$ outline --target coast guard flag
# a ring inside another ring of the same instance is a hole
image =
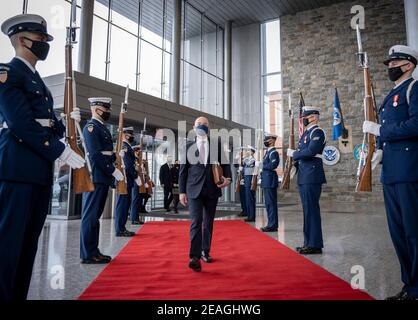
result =
[[[338,94],[337,88],[335,88],[334,106],[333,117],[333,141],[338,140],[338,138],[342,136],[343,130],[342,115],[339,97]]]

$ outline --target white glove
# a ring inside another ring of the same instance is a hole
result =
[[[244,179],[241,179],[240,181],[240,185],[245,185],[245,183]]]
[[[255,163],[255,167],[260,167],[260,161],[256,161]]]
[[[125,158],[124,157],[126,153],[124,149],[121,149],[119,153],[119,155],[121,158]]]
[[[148,183],[145,183],[145,188],[148,188],[149,187]]]
[[[241,166],[240,166],[238,171],[241,172],[243,171],[243,167]]]
[[[115,168],[114,172],[112,174],[113,178],[114,176],[117,181],[121,181],[124,180],[124,176],[122,172],[117,168]]]
[[[378,149],[373,153],[372,160],[372,170],[376,170],[375,169],[380,162],[382,161],[383,157],[383,150]]]
[[[139,178],[135,179],[135,183],[139,186],[142,186],[142,180],[138,177]]]
[[[75,120],[78,124],[79,123],[81,122],[81,116],[80,109],[76,107],[74,107],[72,112],[70,114],[71,119]]]
[[[380,131],[381,125],[374,122],[368,121],[364,121],[363,126],[363,133],[368,133],[378,137],[380,136]]]
[[[60,155],[59,160],[67,164],[73,169],[79,169],[83,167],[84,167],[85,162],[84,158],[83,158],[71,149],[70,147],[66,146],[62,154]]]
[[[287,157],[289,157],[293,158],[293,157],[295,150],[291,149],[287,149]]]

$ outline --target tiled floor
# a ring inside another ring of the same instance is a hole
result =
[[[355,274],[351,273],[353,266],[361,266],[365,273],[365,290],[377,299],[381,299],[390,294],[396,293],[400,288],[400,270],[389,235],[383,204],[378,204],[331,203],[322,205],[322,217],[325,246],[324,254],[319,256],[310,256],[309,259],[338,276],[350,282]],[[79,233],[80,221],[66,221],[48,220],[41,236],[29,295],[29,299],[76,299],[105,266],[98,265],[83,265],[79,263]],[[299,205],[290,205],[279,208],[279,219],[280,223],[279,232],[270,235],[291,248],[302,245],[302,214]],[[100,249],[105,254],[116,255],[129,239],[125,238],[115,238],[112,220],[103,220],[101,224]],[[253,225],[258,228],[265,224],[266,216],[263,209],[257,209],[257,222]],[[131,226],[128,222],[128,229],[138,231],[138,226]],[[220,219],[239,219],[236,215]],[[157,221],[162,218],[152,218]]]

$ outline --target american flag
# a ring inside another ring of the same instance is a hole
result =
[[[300,94],[299,111],[299,139],[300,139],[304,132],[303,117],[303,108],[305,105],[304,99],[301,91]]]

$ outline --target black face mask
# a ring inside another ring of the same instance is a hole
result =
[[[306,128],[310,123],[310,122],[308,118],[303,118],[303,124]]]
[[[127,140],[131,145],[134,141],[134,137],[132,136],[128,138]]]
[[[270,146],[270,142],[269,141],[265,141],[264,144],[265,147],[269,147]]]
[[[397,67],[391,68],[388,69],[388,73],[389,79],[393,82],[397,81],[398,79],[402,77],[405,72],[401,69],[402,67],[408,65],[406,64],[402,65]]]
[[[102,119],[102,120],[106,122],[107,121],[110,119],[111,114],[110,112],[106,112],[102,111],[102,115],[101,113],[100,116]]]
[[[42,41],[38,41],[30,39],[31,38],[24,37],[25,39],[30,41],[32,42],[32,46],[30,48],[26,46],[26,48],[32,52],[38,59],[43,61],[44,60],[47,58],[50,48],[50,47],[49,43]]]

